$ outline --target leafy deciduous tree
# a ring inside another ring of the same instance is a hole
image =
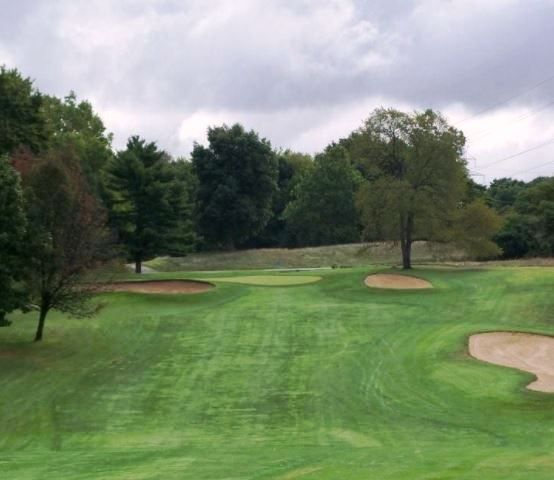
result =
[[[11,311],[22,306],[25,298],[21,283],[22,261],[24,247],[26,223],[24,210],[23,195],[18,174],[14,168],[9,164],[6,156],[0,156],[0,293],[0,326],[6,324],[5,315]]]
[[[336,145],[330,145],[324,153],[316,156],[313,168],[305,172],[296,185],[293,194],[293,199],[286,208],[285,215],[288,227],[296,237],[298,243],[302,245],[321,245],[353,242],[359,239],[360,234],[358,213],[355,204],[355,198],[356,192],[362,181],[361,177],[351,164],[347,152],[343,147]]]
[[[231,127],[226,126],[209,128],[208,133],[209,147],[195,145],[192,155],[192,159],[199,182],[198,188],[199,230],[207,245],[231,249],[242,245],[261,232],[271,217],[273,197],[276,191],[278,170],[277,159],[268,141],[260,138],[254,131],[246,132],[241,125],[236,124]]]
[[[513,211],[508,217],[505,228],[500,233],[497,239],[500,244],[505,246],[505,256],[541,255],[554,256],[554,177],[542,178],[534,180],[528,184],[518,194],[513,206]]]
[[[525,190],[526,186],[525,182],[509,178],[501,178],[497,179],[494,179],[489,186],[488,191],[488,195],[491,206],[496,209],[499,213],[504,214],[508,212],[514,205],[519,194]]]
[[[466,219],[459,211],[467,192],[467,173],[462,155],[465,139],[462,133],[449,125],[443,117],[430,110],[410,115],[394,110],[378,109],[366,122],[365,126],[355,134],[356,152],[365,152],[366,158],[358,159],[357,164],[363,165],[371,180],[362,188],[358,201],[367,238],[396,240],[400,242],[403,268],[411,269],[411,246],[416,239],[439,240],[452,240],[453,227],[456,220]],[[478,249],[477,240],[482,239],[490,232],[488,228],[479,235],[476,228],[483,223],[474,222],[471,239],[462,237],[466,232],[458,229],[454,240]],[[475,213],[484,214],[484,205],[472,207]],[[483,252],[491,247],[488,241],[479,248]],[[364,148],[359,147],[365,142]]]
[[[48,139],[45,118],[42,111],[43,97],[33,86],[31,79],[22,77],[16,69],[8,69],[4,66],[0,66],[0,155],[8,154],[21,145],[25,145],[35,152],[45,150]]]
[[[94,111],[92,105],[87,101],[77,101],[76,93],[72,92],[62,100],[56,97],[48,96],[43,96],[43,109],[47,124],[51,146],[58,149],[69,146],[74,149],[79,159],[81,167],[87,178],[93,192],[98,195],[101,190],[101,176],[102,170],[113,156],[111,145],[113,135],[107,132],[102,120]]]
[[[266,226],[258,236],[250,240],[247,245],[250,248],[267,247],[290,246],[294,244],[293,236],[287,227],[287,223],[284,214],[286,208],[293,198],[293,191],[300,178],[314,166],[313,158],[309,155],[289,150],[277,152],[278,166],[278,171],[277,190],[273,198],[272,209],[272,215]]]
[[[28,252],[25,268],[26,287],[32,304],[38,306],[39,318],[35,341],[42,340],[46,317],[50,310],[55,309],[77,317],[91,316],[97,309],[89,301],[95,286],[83,282],[83,276],[109,259],[110,251],[110,240],[105,227],[106,216],[94,196],[90,194],[88,185],[79,167],[79,162],[74,151],[67,149],[60,151],[54,151],[35,161],[33,167],[24,178],[28,223],[26,246]]]
[[[537,250],[536,241],[534,237],[534,223],[533,218],[514,212],[506,216],[501,230],[494,235],[494,241],[502,250],[504,258],[519,258]]]
[[[454,213],[452,220],[452,226],[447,232],[450,241],[463,248],[465,252],[475,259],[486,259],[496,257],[502,253],[501,249],[492,239],[501,227],[503,222],[501,217],[492,209],[488,207],[483,199],[478,199],[465,205],[461,205]]]

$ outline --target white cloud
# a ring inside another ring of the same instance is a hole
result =
[[[59,0],[55,2],[29,0],[21,2],[4,2],[0,25],[0,61],[15,66],[34,79],[41,90],[62,96],[73,88],[79,96],[91,99],[115,135],[115,145],[122,148],[128,136],[136,133],[159,143],[175,155],[189,154],[193,141],[204,141],[208,125],[239,122],[269,138],[274,145],[314,152],[358,127],[376,105],[395,106],[407,109],[432,107],[445,110],[453,119],[462,119],[513,95],[551,74],[551,46],[554,36],[550,23],[554,0],[487,0],[390,0],[386,2],[363,2],[359,0],[198,0]],[[470,154],[476,156],[478,166],[534,145],[550,134],[554,108],[547,108],[537,116],[518,118],[554,97],[554,81],[461,126],[468,133]],[[544,163],[552,152],[545,148],[488,169],[487,178],[516,171],[525,162]],[[478,139],[480,131],[496,131]]]
[[[13,66],[14,61],[12,56],[9,52],[7,48],[4,48],[1,44],[0,47],[0,65]]]
[[[468,121],[462,120],[470,116],[471,112],[456,106],[448,110],[449,117],[454,123],[461,121],[458,128],[463,128],[468,140],[467,149],[471,170],[484,176],[479,178],[489,183],[494,177],[511,176],[516,173],[515,177],[526,180],[542,174],[554,175],[554,165],[540,169],[532,168],[554,159],[554,144],[538,148],[523,155],[519,155],[512,158],[506,158],[518,153],[543,145],[554,139],[554,111],[541,108],[541,105],[519,106],[501,108],[476,117]]]

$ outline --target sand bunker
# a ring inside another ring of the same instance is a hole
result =
[[[431,283],[426,280],[405,275],[389,274],[375,274],[366,276],[365,283],[368,287],[390,289],[424,289],[433,288]]]
[[[101,287],[101,291],[110,292],[127,292],[153,294],[192,294],[204,292],[213,288],[212,284],[205,282],[186,280],[162,280],[160,281],[147,281],[125,282],[115,282]]]
[[[538,379],[526,387],[531,390],[554,393],[554,338],[541,335],[523,333],[503,332],[491,332],[472,335],[469,340],[469,352],[473,357],[486,362],[498,365],[517,369],[534,374]]]

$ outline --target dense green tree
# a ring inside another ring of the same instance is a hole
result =
[[[188,195],[188,187],[183,180],[183,166],[172,164],[168,155],[163,151],[159,150],[155,143],[148,143],[136,136],[130,138],[124,151],[119,152],[107,168],[106,201],[110,211],[110,222],[114,226],[130,260],[134,261],[136,273],[141,273],[143,261],[156,255],[185,253],[191,249],[195,240],[192,221],[192,202]]]
[[[443,117],[430,110],[421,113],[407,114],[395,110],[377,109],[361,129],[354,133],[355,145],[354,154],[365,156],[356,160],[356,164],[362,166],[369,180],[361,190],[358,199],[365,235],[370,239],[398,240],[401,246],[403,268],[411,268],[411,246],[416,239],[444,241],[453,240],[461,244],[468,243],[463,230],[457,229],[458,235],[452,238],[455,220],[463,218],[458,211],[467,197],[467,175],[463,153],[465,139],[462,133],[449,125]],[[477,240],[485,237],[474,230],[472,234],[472,249],[477,249]],[[485,215],[484,205],[480,205],[473,212]],[[480,247],[482,251],[491,250],[488,241]],[[348,147],[352,143],[347,140],[342,143]],[[475,221],[474,227],[484,224]]]
[[[45,118],[42,108],[43,104],[43,97],[33,85],[32,79],[25,78],[15,69],[8,69],[4,66],[0,66],[0,155],[11,153],[18,147],[23,145],[29,147],[32,151],[37,152],[44,150],[48,142],[48,137]]]
[[[348,151],[352,163],[365,179],[371,181],[379,179],[386,175],[397,177],[402,175],[406,157],[409,153],[409,135],[414,119],[408,114],[392,109],[379,108],[375,110],[371,116],[365,121],[363,126],[350,134],[347,138],[342,139],[338,142]]]
[[[531,224],[535,243],[533,254],[552,256],[554,253],[554,177],[547,178],[538,178],[528,184],[529,186],[518,195],[514,206],[516,211],[522,215],[527,216]]]
[[[494,210],[487,206],[484,199],[478,199],[466,204],[461,204],[459,208],[454,212],[451,221],[451,227],[445,230],[445,238],[463,249],[467,254],[476,259],[487,259],[497,257],[502,253],[502,249],[493,240],[494,236],[501,228],[503,221],[501,216]]]
[[[272,215],[265,228],[259,235],[248,242],[247,246],[255,248],[260,247],[267,247],[292,246],[294,241],[293,236],[287,228],[287,224],[284,214],[286,208],[292,199],[295,186],[303,175],[308,171],[314,167],[313,158],[309,155],[289,150],[277,151],[278,169],[277,190],[273,198],[272,209]]]
[[[76,93],[72,92],[62,100],[56,97],[48,96],[43,97],[43,109],[47,124],[51,147],[59,149],[68,144],[74,149],[80,160],[82,170],[85,174],[94,193],[99,194],[101,189],[101,178],[102,170],[113,156],[111,144],[113,136],[107,132],[102,120],[88,101],[77,101]]]
[[[503,214],[513,207],[519,194],[525,190],[526,186],[525,182],[509,178],[499,178],[492,181],[488,189],[488,194],[491,206],[496,209],[499,213]]]
[[[7,323],[5,315],[11,311],[22,306],[25,298],[21,278],[23,263],[26,221],[25,216],[22,190],[18,173],[9,163],[6,156],[0,156],[0,293],[0,327]]]
[[[518,258],[523,257],[536,250],[536,242],[534,236],[534,223],[532,218],[513,212],[506,216],[502,229],[494,235],[494,241],[502,250],[504,258]]]
[[[363,179],[352,166],[347,152],[343,147],[336,145],[330,145],[324,153],[316,156],[313,168],[306,170],[295,186],[292,200],[284,211],[288,227],[295,236],[298,245],[325,245],[351,242],[359,240],[360,234],[358,213],[355,204],[355,195]]]
[[[490,206],[490,199],[488,195],[488,191],[487,186],[475,182],[472,178],[468,176],[466,182],[467,186],[466,201],[471,202],[478,200],[482,200]]]
[[[179,157],[172,163],[177,179],[183,183],[186,189],[188,198],[191,200],[191,203],[194,207],[198,189],[198,179],[192,162],[183,157]]]
[[[495,241],[502,249],[505,258],[516,258],[525,256],[554,255],[554,177],[539,177],[528,183],[510,179],[501,179],[493,182],[489,190],[489,195],[496,199],[493,203],[499,212],[504,215],[505,221],[502,228],[495,237]]]
[[[42,340],[46,317],[51,310],[58,310],[76,317],[86,317],[95,313],[96,307],[90,301],[95,285],[83,282],[84,276],[109,259],[110,253],[110,240],[105,226],[106,216],[94,196],[90,194],[88,184],[80,169],[78,157],[72,149],[52,151],[44,157],[35,159],[33,166],[24,176],[27,217],[26,255],[24,273],[26,289],[32,303],[39,311],[39,318],[35,341]]]
[[[191,162],[180,159],[169,163],[169,168],[172,176],[172,180],[168,186],[168,198],[170,207],[172,211],[171,219],[172,223],[168,229],[165,244],[165,253],[176,256],[182,256],[191,252],[195,247],[199,240],[196,232],[197,228],[195,205],[195,195],[197,187],[197,180]]]
[[[185,190],[175,196],[181,200],[176,204],[180,206],[180,217],[179,228],[181,232],[178,236],[177,243],[170,253],[174,255],[185,254],[190,253],[200,243],[201,239],[198,234],[198,210],[196,201],[198,188],[198,179],[193,164],[187,159],[181,157],[170,163],[174,171],[176,181],[176,185]]]
[[[199,182],[197,195],[200,233],[209,247],[217,247],[231,249],[242,246],[250,239],[258,235],[267,224],[272,214],[272,203],[277,187],[278,165],[276,157],[268,141],[260,138],[253,130],[248,132],[240,125],[236,124],[232,126],[213,127],[208,130],[208,147],[195,145],[192,155],[192,159]]]

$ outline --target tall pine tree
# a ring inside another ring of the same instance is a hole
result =
[[[187,187],[175,164],[171,163],[169,156],[153,142],[149,143],[136,136],[130,138],[124,151],[119,152],[107,169],[107,204],[109,208],[111,223],[117,231],[120,240],[124,245],[129,259],[135,263],[135,273],[142,273],[142,261],[161,254],[185,253],[191,249],[195,240],[192,221],[192,207]]]

